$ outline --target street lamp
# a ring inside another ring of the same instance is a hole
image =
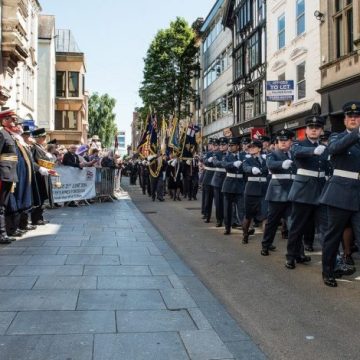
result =
[[[323,13],[322,13],[318,10],[317,9],[314,13],[315,18],[321,22],[322,24],[325,20],[325,17]]]

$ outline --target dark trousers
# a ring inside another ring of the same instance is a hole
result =
[[[5,210],[9,200],[11,188],[12,188],[13,183],[11,182],[0,181],[0,241],[7,237],[6,226],[5,214]]]
[[[196,176],[192,176],[191,181],[191,195],[193,199],[196,199],[197,194],[199,186],[199,182],[198,175],[194,175]]]
[[[291,202],[277,202],[269,201],[268,208],[268,212],[267,221],[264,232],[262,243],[262,249],[268,249],[272,245],[276,234],[277,229],[282,218],[287,220],[290,215],[291,209]]]
[[[39,206],[35,207],[34,207],[31,213],[31,220],[33,225],[36,225],[37,222],[41,220],[45,220],[43,218],[43,214],[44,210],[42,205]]]
[[[359,244],[360,238],[360,212],[354,212],[333,207],[327,206],[327,228],[323,240],[322,263],[323,273],[328,276],[334,276],[334,268],[336,263],[336,259],[340,243],[342,239],[344,230],[349,222],[350,220],[351,222],[355,238]]]
[[[148,175],[144,175],[146,176],[143,176],[142,183],[142,188],[143,194],[146,194],[147,191],[148,195],[151,195],[151,188],[150,179]]]
[[[239,213],[240,223],[242,222],[244,213],[243,200],[243,194],[227,193],[223,193],[224,199],[224,223],[226,230],[230,230],[231,226],[233,222],[233,209],[236,209],[236,212]]]
[[[220,187],[214,187],[214,199],[215,203],[216,217],[217,223],[222,223],[224,219],[224,199],[223,194]]]
[[[207,220],[210,220],[212,212],[212,208],[214,195],[214,188],[210,185],[204,185],[205,195],[205,202],[204,215],[205,215]]]
[[[314,205],[292,202],[292,209],[290,219],[289,235],[287,247],[287,252],[286,256],[287,260],[295,260],[299,257],[303,255],[303,245],[302,240],[308,229],[308,224],[313,222],[312,221],[314,218],[316,224],[318,216],[317,209],[318,211],[318,206]]]

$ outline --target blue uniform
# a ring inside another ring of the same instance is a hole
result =
[[[203,183],[202,181],[203,187],[204,209],[204,217],[206,222],[210,222],[211,215],[212,211],[213,198],[214,196],[213,187],[211,186],[211,182],[214,175],[214,168],[215,170],[213,163],[208,161],[210,157],[212,157],[215,155],[214,152],[208,152],[205,156],[204,162],[205,168],[205,173],[203,177]]]
[[[262,248],[268,250],[271,246],[274,240],[279,222],[283,219],[287,220],[290,215],[291,209],[291,203],[288,199],[289,192],[292,186],[294,175],[296,172],[296,167],[294,163],[287,169],[282,168],[285,160],[291,160],[291,153],[278,150],[268,154],[266,162],[268,168],[272,175],[267,191],[265,199],[269,202],[268,215],[262,242]]]
[[[327,218],[328,216],[327,228],[324,235],[322,259],[323,273],[326,276],[334,276],[334,267],[339,245],[345,227],[351,222],[356,240],[359,241],[360,237],[360,143],[359,130],[356,129],[350,132],[348,130],[338,134],[333,134],[330,138],[328,148],[330,154],[333,167],[333,174],[324,190],[320,200],[322,204],[327,205]]]
[[[240,222],[243,218],[244,206],[243,194],[245,185],[244,181],[244,177],[243,170],[242,166],[238,167],[234,166],[234,162],[239,160],[244,162],[244,155],[240,153],[235,154],[233,153],[228,153],[222,163],[222,167],[226,169],[226,176],[223,183],[222,190],[224,197],[224,221],[226,232],[229,233],[231,227],[233,215],[233,204],[237,211]]]
[[[287,247],[287,260],[292,261],[296,260],[303,256],[303,250],[302,239],[313,220],[318,223],[318,206],[320,202],[320,197],[325,184],[325,173],[329,167],[328,158],[328,153],[327,148],[321,155],[317,155],[313,152],[319,144],[308,139],[295,143],[292,147],[292,153],[297,169],[297,173],[291,187],[288,200],[292,201],[292,209],[290,221],[289,236]]]

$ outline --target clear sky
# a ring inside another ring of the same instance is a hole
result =
[[[87,69],[86,88],[91,92],[107,93],[117,100],[116,112],[118,128],[126,131],[126,143],[130,145],[131,139],[130,126],[132,119],[132,113],[135,106],[141,105],[141,101],[138,95],[138,90],[142,81],[143,61],[151,41],[159,29],[168,27],[170,22],[178,16],[184,17],[190,24],[199,17],[206,17],[217,0],[75,0],[40,0],[43,14],[56,15],[56,29],[71,29],[81,51],[85,53]]]

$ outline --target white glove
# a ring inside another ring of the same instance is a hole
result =
[[[252,170],[252,174],[255,175],[261,174],[261,170],[259,168],[255,167],[253,167]]]
[[[214,162],[213,161],[213,157],[210,157],[210,159],[209,157],[207,161],[210,163]]]
[[[147,159],[149,161],[153,160],[152,159],[156,158],[156,155],[149,155]]]
[[[48,175],[48,171],[47,169],[43,167],[39,167],[39,172],[42,176],[46,176]]]
[[[241,166],[242,162],[243,161],[238,160],[234,162],[233,165],[238,168]]]
[[[187,160],[186,163],[186,164],[190,166],[191,164],[191,160]]]
[[[326,146],[322,145],[318,145],[314,150],[314,154],[317,155],[322,155],[326,148]]]
[[[289,169],[291,166],[293,162],[292,160],[288,159],[286,160],[284,160],[282,164],[282,168],[285,169]]]
[[[261,156],[265,161],[267,157],[267,155],[266,154],[262,154]]]

